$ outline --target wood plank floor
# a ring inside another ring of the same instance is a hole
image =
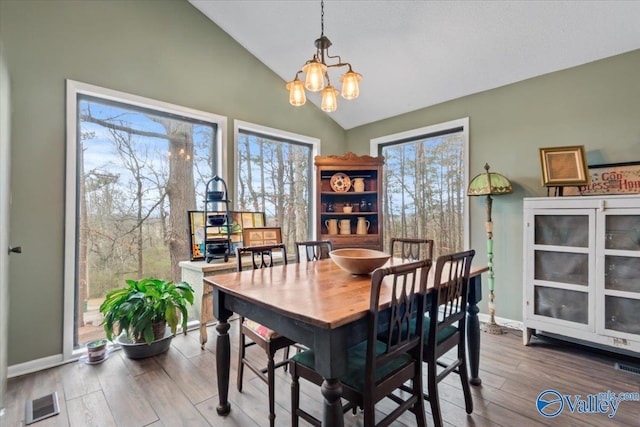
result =
[[[25,402],[57,390],[61,411],[59,415],[37,422],[34,426],[123,426],[127,427],[150,426],[268,426],[266,386],[246,369],[243,393],[238,393],[235,387],[237,344],[237,322],[232,322],[232,366],[230,396],[232,411],[228,417],[220,417],[216,414],[217,394],[215,375],[215,328],[209,327],[210,341],[203,352],[199,347],[197,331],[175,337],[169,351],[154,358],[136,361],[128,359],[119,351],[112,352],[103,364],[91,365],[75,362],[29,375],[8,380],[7,413],[0,420],[2,427],[24,426]],[[584,396],[604,392],[640,392],[640,375],[614,369],[614,362],[622,361],[640,366],[640,361],[606,353],[589,351],[575,345],[548,339],[534,338],[531,347],[522,346],[521,331],[509,330],[508,334],[500,336],[481,334],[481,387],[472,387],[475,411],[470,416],[466,414],[458,376],[452,375],[440,384],[441,403],[446,426],[640,426],[640,401],[622,401],[613,419],[601,414],[571,413],[566,407],[557,418],[546,419],[537,412],[535,403],[538,394],[547,389],[554,389],[563,394]],[[276,385],[276,425],[290,426],[290,376],[280,368]],[[319,416],[321,409],[319,388],[302,382],[302,406]],[[362,415],[347,414],[346,426],[362,426]],[[415,424],[412,417],[404,416],[397,426],[411,426]],[[426,402],[428,425],[433,425],[428,404]],[[381,403],[378,409],[385,413],[391,406]],[[256,352],[255,357],[264,357]]]

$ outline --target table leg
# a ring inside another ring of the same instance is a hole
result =
[[[228,323],[228,319],[221,320],[215,328],[218,334],[216,344],[216,359],[217,375],[219,398],[219,405],[216,409],[219,415],[226,415],[230,413],[231,408],[228,399],[229,378],[230,368],[230,340],[228,332],[230,328],[230,324]]]
[[[344,427],[344,421],[341,402],[342,388],[341,382],[337,379],[326,379],[326,377],[321,386],[321,392],[324,397],[323,415],[322,426],[329,426]]]
[[[479,311],[478,305],[469,301],[467,312],[468,312],[467,321],[467,345],[470,373],[470,384],[477,386],[481,385],[482,381],[479,377],[480,340],[480,332],[478,316],[477,315]]]
[[[205,345],[208,340],[207,329],[206,331],[207,323],[203,321],[201,321],[200,326],[200,341],[201,349],[203,350],[205,349]]]

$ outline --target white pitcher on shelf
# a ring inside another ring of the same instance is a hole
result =
[[[328,233],[328,234],[333,235],[338,234],[338,230],[337,219],[329,219],[325,220],[325,226],[327,227]]]
[[[356,234],[368,234],[369,226],[370,228],[370,222],[364,217],[358,217],[357,219]]]

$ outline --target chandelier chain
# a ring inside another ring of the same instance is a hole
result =
[[[321,0],[321,37],[324,36],[324,0]]]

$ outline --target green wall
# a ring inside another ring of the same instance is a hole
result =
[[[640,160],[640,50],[474,95],[346,131],[312,104],[296,109],[289,106],[283,81],[184,0],[139,0],[131,1],[99,0],[0,0],[0,35],[6,51],[6,61],[12,81],[12,168],[11,245],[22,245],[24,254],[10,258],[9,366],[62,352],[65,161],[65,79],[71,79],[227,116],[228,122],[227,143],[232,146],[234,118],[322,139],[322,154],[346,152],[369,153],[369,139],[463,117],[470,117],[471,174],[480,173],[485,162],[511,179],[516,192],[494,199],[496,293],[497,316],[521,320],[522,302],[522,197],[545,195],[540,183],[538,147],[585,144],[590,164]],[[478,250],[477,262],[486,262],[483,199],[471,198],[471,246]],[[229,166],[233,165],[229,149]]]
[[[96,1],[92,0],[0,0],[0,37],[4,44],[12,92],[12,196],[10,242],[23,247],[23,255],[10,257],[9,366],[62,353],[63,308],[65,157],[65,79],[75,80],[222,115],[228,118],[228,145],[233,145],[233,118],[322,139],[324,153],[343,152],[345,131],[311,103],[295,110],[289,104],[284,82],[185,0]]]
[[[517,320],[522,320],[522,259],[523,246],[522,197],[546,196],[546,191],[542,186],[538,148],[568,145],[585,145],[589,164],[615,163],[640,160],[640,49],[625,54],[527,80],[349,130],[347,134],[347,146],[355,152],[369,152],[369,139],[465,117],[470,117],[470,176],[482,173],[485,162],[489,163],[492,171],[499,172],[508,177],[514,186],[514,194],[493,197],[495,294],[496,316]],[[477,250],[476,262],[486,262],[486,244],[484,198],[470,198],[471,232],[471,246]],[[480,311],[486,312],[486,297]]]

